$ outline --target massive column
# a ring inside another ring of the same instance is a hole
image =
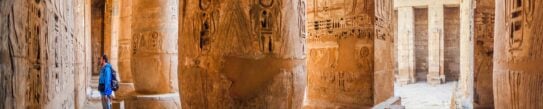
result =
[[[538,0],[496,0],[496,7],[495,32],[494,45],[495,49],[494,58],[494,68],[493,76],[494,100],[495,108],[502,109],[534,109],[543,108],[543,80],[543,40],[541,28],[543,28],[543,1]]]
[[[376,19],[375,24],[374,51],[375,49],[374,58],[374,92],[374,103],[376,104],[382,102],[391,97],[394,96],[394,73],[395,69],[394,50],[394,21],[394,13],[393,0],[375,0],[375,15]]]
[[[453,102],[455,103],[454,106],[460,108],[474,108],[473,104],[475,99],[473,94],[474,90],[473,84],[474,78],[474,57],[474,43],[473,39],[474,35],[474,13],[473,9],[475,8],[474,1],[462,1],[460,5],[460,77],[458,81],[457,89],[455,89]]]
[[[306,83],[305,62],[305,0],[226,0],[222,1],[210,0],[187,0],[180,3],[180,27],[185,27],[180,29],[179,42],[179,79],[183,108],[226,108],[247,109],[259,108],[282,109],[299,109],[302,105]]]
[[[444,19],[443,15],[444,11],[444,6],[441,4],[430,4],[428,10],[428,69],[427,82],[430,84],[439,84],[445,81],[444,68],[445,67],[443,61],[444,63]]]
[[[129,96],[136,89],[134,89],[132,73],[131,64],[132,47],[131,49],[132,41],[132,35],[131,31],[132,21],[132,0],[120,0],[120,7],[119,11],[120,17],[119,35],[118,58],[119,58],[118,63],[118,68],[117,70],[120,81],[120,88],[117,92],[116,94],[117,98],[123,99],[125,97]]]
[[[415,19],[413,7],[399,7],[398,10],[398,42],[397,40],[398,46],[398,54],[397,52],[398,58],[398,71],[399,77],[397,80],[400,84],[404,84],[413,83],[416,81],[414,76],[415,76],[415,62],[414,45],[415,47],[414,39],[414,33],[415,35],[414,26],[414,19]]]
[[[120,25],[120,13],[119,15],[120,7],[120,0],[105,0],[105,12],[103,21],[104,25],[104,31],[103,29],[104,34],[103,45],[104,54],[106,54],[107,55],[109,59],[109,63],[111,63],[114,69],[118,69],[119,46],[119,31],[121,30]]]
[[[133,2],[133,8],[132,37],[132,52],[131,63],[132,72],[135,88],[137,93],[129,100],[128,107],[134,108],[151,109],[180,108],[177,84],[177,77],[178,51],[177,47],[178,41],[178,0],[137,0]]]
[[[383,27],[380,32],[379,36],[375,36],[375,32],[374,28],[375,24],[375,7],[374,0],[365,0],[323,1],[311,0],[308,3],[308,47],[308,86],[306,102],[303,108],[368,108],[381,101],[388,98],[393,91],[385,91],[379,92],[379,96],[375,98],[374,69],[374,61],[381,63],[388,61],[374,58],[374,41],[379,39],[379,44],[383,51],[378,51],[383,57],[390,56],[386,50],[387,44],[390,36],[386,35],[386,31],[387,27]],[[394,81],[385,81],[389,79],[384,77],[391,69],[385,70],[386,65],[378,65],[379,74],[375,77],[383,78],[380,89],[385,89],[381,87],[391,87],[386,82],[392,83]],[[388,18],[384,18],[388,13],[379,10],[380,26],[387,26],[384,20],[389,20]],[[379,1],[380,8],[386,8],[383,1]]]

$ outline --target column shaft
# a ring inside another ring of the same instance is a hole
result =
[[[500,109],[538,109],[543,108],[543,66],[543,40],[541,28],[543,27],[543,7],[543,1],[537,0],[497,0],[496,3],[495,35],[494,42],[495,51],[494,55],[493,82],[494,100],[495,108]]]
[[[131,2],[133,3],[132,42],[132,54],[131,61],[132,73],[137,94],[133,98],[129,105],[138,108],[156,108],[160,109],[165,108],[180,108],[178,92],[177,76],[178,52],[177,46],[178,42],[178,0],[138,0]]]
[[[415,47],[414,38],[414,9],[411,7],[399,7],[398,10],[398,53],[397,51],[398,59],[398,65],[399,77],[398,81],[402,84],[406,84],[415,82],[416,81],[414,77],[415,75],[415,66],[414,45]]]
[[[443,65],[444,59],[444,16],[443,18],[444,6],[441,4],[437,4],[435,5],[430,5],[428,9],[428,69],[427,82],[431,84],[440,84],[440,83],[445,81],[445,77],[443,69],[444,69],[444,63]]]

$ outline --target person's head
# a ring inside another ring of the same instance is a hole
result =
[[[106,65],[104,64],[108,63],[108,59],[106,55],[104,53],[100,59],[100,64],[102,65]]]

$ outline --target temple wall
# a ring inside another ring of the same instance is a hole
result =
[[[87,59],[79,57],[85,54],[85,49],[88,42],[85,41],[86,37],[76,35],[81,35],[84,27],[75,22],[85,19],[77,15],[82,15],[83,1],[73,1],[59,0],[55,1],[35,0],[4,0],[0,2],[0,13],[3,17],[0,18],[0,69],[0,87],[3,91],[0,92],[0,108],[12,109],[25,108],[45,108],[49,109],[70,108],[80,108],[84,98],[81,92],[82,76],[88,67]]]

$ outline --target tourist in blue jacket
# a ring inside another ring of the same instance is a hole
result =
[[[112,77],[112,66],[108,63],[108,59],[106,55],[103,55],[100,59],[99,61],[101,66],[99,81],[99,90],[101,94],[101,97],[103,109],[111,109],[111,96],[113,91],[112,90],[111,83]]]

